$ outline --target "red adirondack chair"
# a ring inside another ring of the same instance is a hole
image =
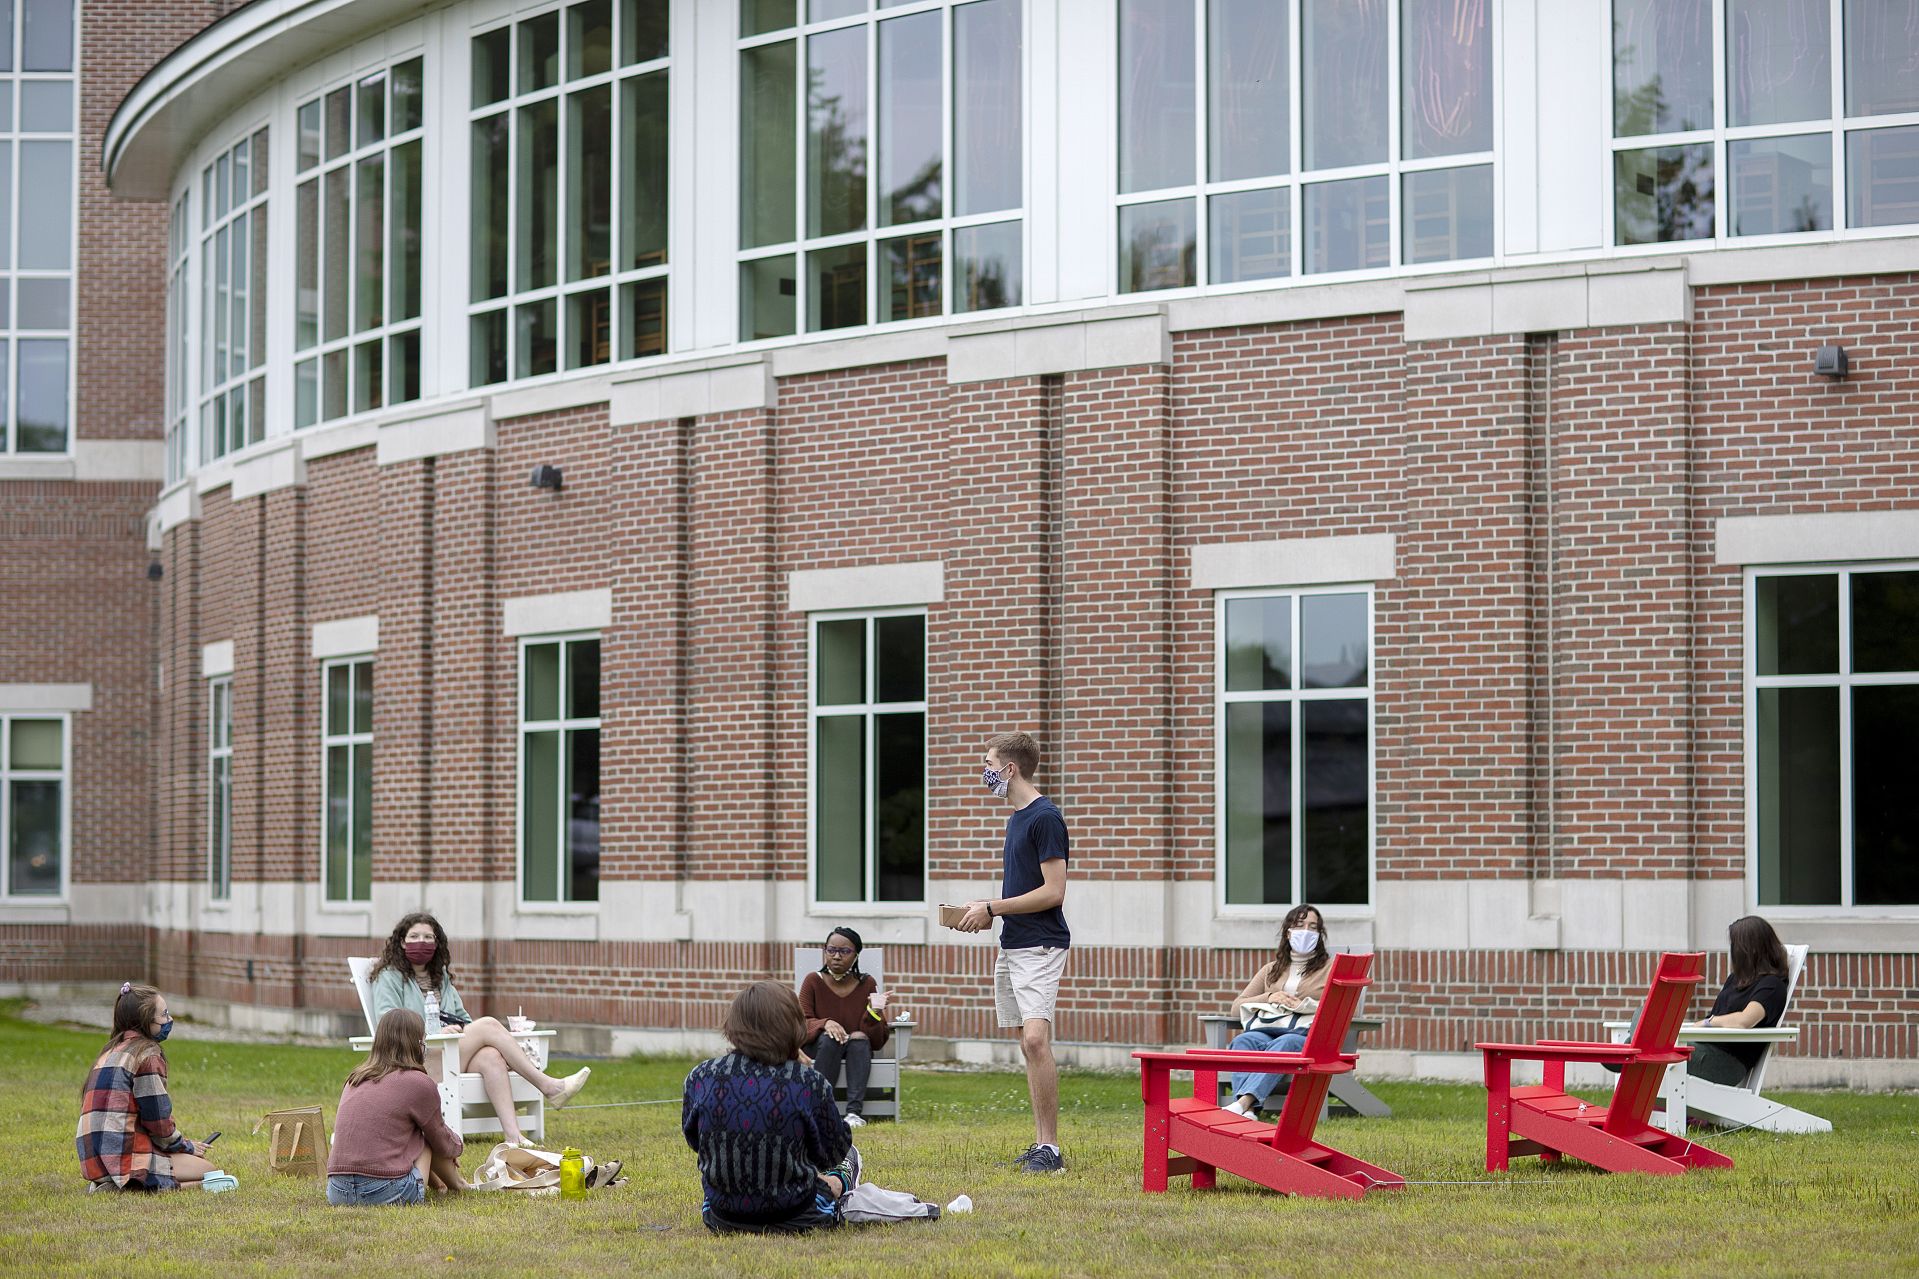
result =
[[[1703,953],[1664,953],[1629,1044],[1608,1044],[1549,1040],[1530,1045],[1480,1043],[1488,1092],[1486,1169],[1506,1170],[1510,1157],[1537,1154],[1549,1162],[1567,1153],[1606,1170],[1676,1175],[1695,1167],[1733,1167],[1732,1159],[1654,1127],[1648,1122],[1666,1067],[1687,1060],[1692,1049],[1675,1043],[1693,988],[1703,978]],[[1593,1106],[1563,1091],[1567,1062],[1618,1063],[1622,1068],[1609,1106]],[[1544,1084],[1512,1088],[1511,1063],[1515,1060],[1543,1062]]]
[[[1284,1193],[1334,1198],[1358,1198],[1371,1189],[1403,1187],[1404,1177],[1313,1141],[1314,1130],[1333,1076],[1352,1070],[1357,1055],[1339,1051],[1368,980],[1371,954],[1339,954],[1333,958],[1331,972],[1302,1051],[1296,1053],[1220,1050],[1140,1051],[1144,1121],[1143,1191],[1164,1192],[1170,1175],[1190,1175],[1194,1189],[1214,1187],[1218,1168]],[[1277,1126],[1224,1110],[1217,1105],[1217,1077],[1222,1068],[1291,1075],[1290,1084]],[[1170,1081],[1173,1070],[1193,1071],[1193,1096],[1170,1098]]]

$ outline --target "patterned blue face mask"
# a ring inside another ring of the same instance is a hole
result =
[[[168,1038],[173,1028],[174,1022],[170,1019],[159,1026],[157,1031],[153,1037],[156,1042],[163,1042]]]
[[[1010,784],[1010,771],[1004,768],[996,770],[987,765],[982,772],[982,783],[995,797],[1002,798],[1006,797]]]

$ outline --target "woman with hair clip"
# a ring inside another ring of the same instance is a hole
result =
[[[1747,1029],[1777,1026],[1786,1006],[1789,965],[1785,949],[1769,922],[1759,916],[1744,916],[1729,925],[1730,974],[1714,1002],[1711,1013],[1698,1024],[1703,1026]],[[1688,1076],[1728,1085],[1741,1085],[1767,1046],[1761,1043],[1696,1043],[1686,1066]]]
[[[1233,1003],[1233,1015],[1242,1021],[1246,1029],[1230,1043],[1232,1050],[1298,1052],[1303,1046],[1331,968],[1322,915],[1314,905],[1300,904],[1287,913],[1282,924],[1278,949],[1273,959],[1261,967]],[[1235,1072],[1231,1077],[1232,1100],[1227,1108],[1241,1114],[1253,1114],[1278,1085],[1281,1077],[1278,1073]]]
[[[380,1016],[368,1060],[349,1074],[339,1102],[327,1171],[326,1197],[333,1206],[422,1204],[429,1177],[436,1188],[454,1192],[468,1189],[457,1164],[464,1142],[444,1121],[438,1088],[426,1071],[423,1052],[425,1029],[419,1014],[397,1007]]]
[[[874,1053],[884,1045],[890,1032],[886,1015],[888,997],[871,977],[860,972],[858,958],[864,946],[858,933],[848,927],[835,928],[824,941],[822,969],[805,977],[799,991],[799,1001],[805,1020],[806,1052],[830,1085],[836,1081],[843,1062],[846,1070],[847,1096],[846,1124],[855,1128],[865,1125],[862,1112]]]
[[[424,993],[434,992],[440,1008],[460,1035],[461,1071],[478,1073],[501,1123],[503,1139],[511,1144],[524,1144],[512,1097],[509,1073],[522,1075],[539,1089],[553,1109],[563,1108],[589,1079],[591,1069],[584,1067],[561,1080],[545,1074],[499,1021],[492,1017],[470,1018],[453,983],[446,934],[434,915],[417,911],[404,917],[392,930],[371,973],[371,991],[376,1025],[391,1009],[404,1008],[424,1018]]]
[[[203,1156],[206,1146],[181,1136],[173,1121],[167,1082],[168,1066],[162,1045],[174,1025],[165,997],[151,985],[122,984],[114,1006],[112,1034],[89,1074],[82,1093],[82,1110],[75,1137],[83,1175],[95,1190],[166,1190],[200,1183],[214,1168]]]

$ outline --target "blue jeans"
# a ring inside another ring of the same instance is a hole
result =
[[[418,1205],[425,1201],[425,1186],[416,1168],[400,1178],[379,1178],[352,1174],[330,1175],[327,1179],[327,1198],[329,1203],[336,1206]]]
[[[1254,1051],[1297,1052],[1303,1049],[1308,1034],[1303,1030],[1247,1030],[1236,1036],[1229,1045],[1232,1050]],[[1233,1097],[1252,1095],[1262,1104],[1278,1085],[1282,1077],[1279,1073],[1234,1072],[1230,1078]]]

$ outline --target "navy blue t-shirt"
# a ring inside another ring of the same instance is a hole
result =
[[[1012,898],[1043,886],[1044,880],[1041,865],[1044,861],[1069,856],[1069,839],[1066,825],[1055,803],[1041,795],[1009,816],[1006,829],[1002,897]],[[1038,913],[1003,915],[1000,943],[1005,950],[1047,946],[1062,948],[1070,947],[1070,935],[1061,906]]]

